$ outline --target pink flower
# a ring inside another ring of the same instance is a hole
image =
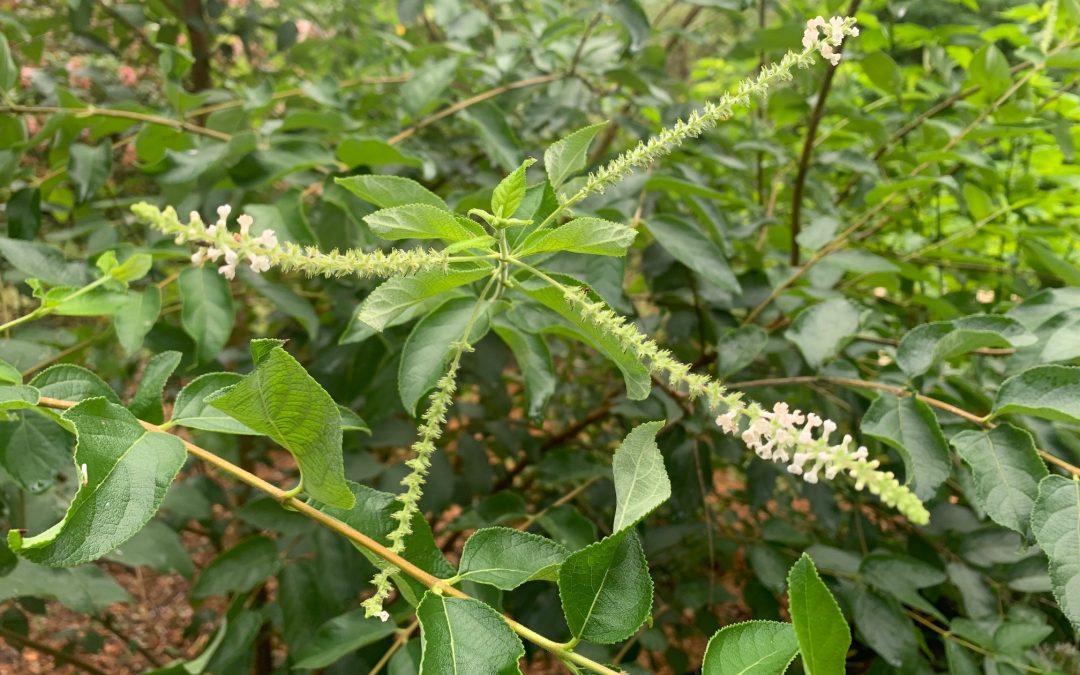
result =
[[[126,65],[121,65],[118,71],[118,77],[122,84],[128,87],[134,87],[138,81],[138,75],[134,68],[125,64]]]
[[[31,86],[33,78],[37,70],[35,68],[28,66],[22,66],[20,69],[20,86],[25,89],[27,89]]]

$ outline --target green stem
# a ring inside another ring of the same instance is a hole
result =
[[[5,332],[17,326],[43,317],[52,314],[60,305],[83,295],[107,282],[112,278],[106,275],[80,288],[55,303],[57,304],[48,306],[42,305],[25,315],[12,320],[0,326],[0,332]]]

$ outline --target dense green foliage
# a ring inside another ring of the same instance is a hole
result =
[[[330,673],[678,672],[833,675],[844,672],[1077,673],[1080,662],[1080,263],[1077,259],[1080,2],[813,0],[522,2],[445,0],[351,3],[306,0],[71,3],[7,3],[0,25],[0,188],[4,198],[0,260],[0,519],[8,536],[0,550],[0,637],[21,650],[49,648],[34,618],[59,604],[88,618],[49,659],[94,672],[95,631],[114,603],[140,603],[120,585],[130,567],[183,580],[194,612],[183,643],[155,656],[131,633],[124,668],[195,674],[323,670]]]

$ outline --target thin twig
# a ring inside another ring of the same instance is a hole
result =
[[[47,645],[4,628],[0,628],[0,637],[19,647],[29,648],[45,654],[62,663],[66,663],[92,675],[107,675],[105,672],[76,656],[51,647]]]
[[[230,134],[201,126],[195,124],[158,115],[90,106],[84,108],[52,106],[0,105],[0,113],[23,114],[69,114],[75,117],[103,117],[125,119],[168,127],[208,137],[227,142],[233,138]]]

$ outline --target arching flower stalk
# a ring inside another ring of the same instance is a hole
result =
[[[345,276],[374,277],[404,276],[430,270],[447,270],[451,261],[450,256],[444,252],[431,249],[420,249],[364,252],[357,250],[323,252],[314,246],[302,247],[291,242],[279,243],[273,231],[268,229],[257,236],[252,235],[253,218],[245,214],[238,217],[239,232],[228,230],[227,220],[232,208],[225,204],[218,208],[218,221],[206,226],[197,212],[191,212],[188,223],[182,223],[171,206],[163,210],[142,201],[132,207],[133,214],[162,233],[175,237],[177,244],[192,243],[200,246],[192,256],[192,263],[197,265],[222,260],[223,264],[218,269],[223,276],[232,280],[239,265],[246,264],[256,273],[276,267],[284,271],[298,271],[310,276],[340,277]]]
[[[680,362],[637,328],[602,302],[593,301],[584,289],[561,286],[566,298],[579,312],[582,318],[593,323],[617,340],[623,349],[633,354],[647,366],[652,374],[666,379],[673,388],[684,388],[692,399],[701,399],[712,413],[718,415],[716,422],[725,433],[738,436],[762,458],[787,465],[790,473],[801,475],[807,482],[816,483],[821,475],[830,480],[843,472],[853,479],[857,490],[867,489],[915,524],[927,524],[930,515],[922,502],[889,471],[881,471],[879,460],[870,460],[865,446],[850,451],[851,437],[846,435],[839,444],[832,445],[829,438],[837,428],[835,423],[811,413],[804,416],[798,409],[792,413],[786,403],[778,403],[770,413],[755,402],[745,402],[741,393],[729,391],[720,383],[705,375],[691,373],[688,365]],[[815,438],[814,431],[819,428],[820,432]]]

